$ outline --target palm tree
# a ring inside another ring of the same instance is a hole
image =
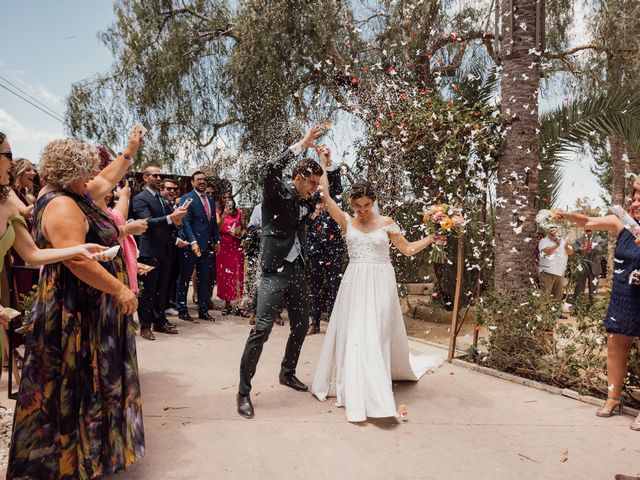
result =
[[[637,90],[627,86],[576,100],[544,116],[541,120],[540,142],[544,156],[542,175],[552,175],[553,179],[546,185],[556,192],[560,184],[559,168],[563,154],[578,150],[585,144],[590,143],[596,135],[609,139],[609,146],[611,153],[612,185],[611,198],[613,204],[624,204],[625,199],[632,190],[633,178],[626,174],[633,173],[640,174],[640,94]],[[609,242],[608,259],[608,279],[612,276],[615,242]],[[624,161],[623,153],[626,153],[628,161]],[[554,193],[547,193],[550,199]]]
[[[532,239],[535,233],[534,219],[538,193],[538,173],[539,155],[538,132],[539,125],[538,110],[538,95],[540,71],[540,34],[544,20],[539,3],[528,0],[501,0],[501,16],[503,27],[500,56],[502,63],[501,94],[502,111],[508,122],[507,130],[498,165],[498,176],[495,231],[494,235],[496,251],[494,273],[495,288],[498,292],[516,294],[530,287],[535,265],[532,261]]]
[[[544,155],[555,162],[562,161],[562,155],[577,150],[597,134],[608,136],[615,135],[621,138],[632,152],[640,153],[640,92],[630,87],[622,87],[616,90],[588,96],[574,100],[543,116],[541,120],[539,139]]]

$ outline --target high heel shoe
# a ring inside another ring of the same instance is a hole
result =
[[[630,429],[636,431],[640,431],[640,416],[638,416],[630,425]]]
[[[616,409],[618,409],[618,414],[622,414],[623,402],[621,401],[621,397],[608,397],[608,400],[612,400],[617,403],[610,409],[605,408],[604,406],[600,408],[596,411],[596,416],[600,417],[607,418],[612,416]],[[640,424],[639,427],[640,430]]]

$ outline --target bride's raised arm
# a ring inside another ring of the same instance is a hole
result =
[[[322,193],[321,197],[326,207],[329,214],[333,218],[343,231],[345,231],[347,227],[345,214],[331,196],[330,191],[327,169],[331,164],[331,153],[329,148],[325,146],[320,146],[315,149],[320,158],[320,163],[324,172],[320,180],[322,189]]]

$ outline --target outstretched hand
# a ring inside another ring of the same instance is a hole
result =
[[[126,155],[131,157],[135,156],[143,141],[144,132],[138,128],[135,127],[131,129],[128,145],[125,151]]]
[[[86,243],[74,247],[77,253],[75,254],[83,256],[92,260],[98,260],[103,258],[101,254],[108,249],[108,247],[93,243]]]
[[[303,148],[315,148],[319,146],[313,142],[325,133],[325,130],[319,125],[315,125],[311,127],[311,128],[304,138],[300,142],[300,146]]]
[[[316,145],[315,149],[320,158],[320,164],[325,171],[331,164],[331,152],[329,148],[325,145]]]

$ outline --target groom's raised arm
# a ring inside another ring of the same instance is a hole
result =
[[[274,159],[268,162],[267,167],[267,172],[264,184],[264,198],[273,198],[278,196],[282,191],[282,174],[285,167],[306,148],[316,148],[314,141],[323,134],[324,130],[319,125],[314,125],[305,136],[304,138],[284,150]]]

